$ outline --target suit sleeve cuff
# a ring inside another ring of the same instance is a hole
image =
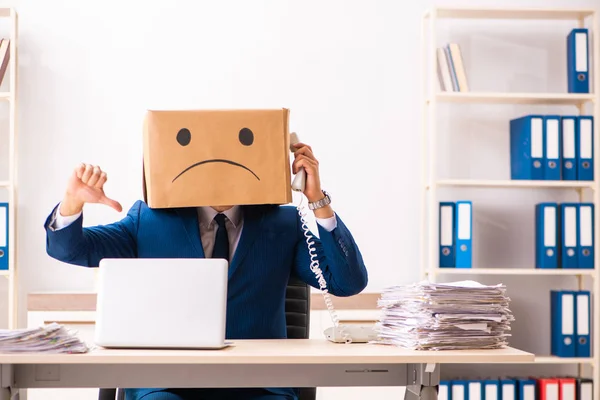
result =
[[[50,226],[53,230],[59,230],[68,226],[78,219],[81,216],[82,212],[80,212],[74,215],[66,216],[62,216],[59,211],[60,209],[60,202],[55,210]]]
[[[323,228],[328,232],[332,232],[337,226],[337,220],[335,215],[329,218],[316,218],[316,222]]]

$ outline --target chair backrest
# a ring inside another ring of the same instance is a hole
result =
[[[310,287],[305,283],[296,277],[292,275],[289,280],[286,290],[285,307],[287,334],[288,339],[308,339],[310,331]],[[124,400],[124,391],[113,389],[100,389],[98,400]],[[316,388],[299,388],[299,400],[316,400]]]
[[[100,387],[99,392],[98,400],[116,400],[114,399],[120,400],[124,399],[124,391],[122,390],[117,391],[117,389],[109,388],[101,388]]]
[[[290,339],[308,339],[310,330],[310,287],[295,276],[291,276],[286,289],[285,308],[287,331],[287,337]]]

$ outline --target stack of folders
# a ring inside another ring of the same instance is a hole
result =
[[[591,295],[589,291],[580,291],[552,290],[551,295],[551,354],[558,357],[591,357],[591,343],[590,339],[591,323],[590,300]]]
[[[419,350],[494,349],[506,346],[511,322],[515,319],[508,307],[510,300],[505,294],[506,290],[504,285],[486,286],[474,281],[462,281],[450,283],[437,283],[423,282],[416,284],[390,287],[382,292],[378,305],[382,310],[380,319],[375,325],[375,331],[379,333],[376,343],[394,345],[408,349]]]
[[[567,63],[568,85],[568,91],[571,93],[589,93],[590,89],[589,80],[589,68],[590,64],[589,53],[588,29],[582,28],[578,28],[572,30],[567,37]]]
[[[44,353],[85,353],[89,351],[89,347],[75,335],[60,324],[53,323],[38,328],[11,330],[0,330],[0,353],[25,353],[29,352]]]
[[[593,390],[593,380],[589,378],[569,377],[530,377],[524,378],[514,377],[507,378],[472,380],[444,380],[440,381],[438,396],[438,400],[565,400],[569,399],[576,400],[592,400]]]
[[[594,242],[595,238],[594,229],[595,225],[594,220],[595,207],[593,203],[558,203],[546,202],[536,204],[536,227],[535,231],[536,241],[536,268],[593,269],[595,256]]]
[[[437,49],[437,70],[440,87],[442,91],[451,92],[468,92],[469,89],[460,48],[458,44],[454,43],[450,43],[443,47]]]
[[[511,180],[545,180],[594,181],[593,130],[594,120],[593,116],[528,115],[527,115],[510,121],[510,142]]]
[[[439,266],[442,268],[472,268],[472,201],[458,201],[456,202],[440,202],[439,219]]]
[[[8,270],[9,266],[8,259],[8,203],[0,203],[0,270]]]

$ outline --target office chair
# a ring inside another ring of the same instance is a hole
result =
[[[287,337],[290,339],[305,339],[309,338],[310,326],[310,287],[296,277],[291,275],[286,289],[285,308],[287,331]],[[106,389],[104,388],[99,390],[99,395],[98,400],[125,400],[124,391],[116,389]],[[316,388],[299,388],[299,400],[316,400]]]

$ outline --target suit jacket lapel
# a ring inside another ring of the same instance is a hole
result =
[[[242,207],[244,215],[243,227],[240,239],[233,258],[230,263],[229,272],[229,276],[230,278],[239,266],[247,254],[259,233],[262,223],[263,213],[249,206]]]
[[[199,258],[205,258],[199,230],[200,229],[197,211],[195,208],[192,207],[188,208],[183,208],[175,209],[180,218],[190,242],[197,254]]]

